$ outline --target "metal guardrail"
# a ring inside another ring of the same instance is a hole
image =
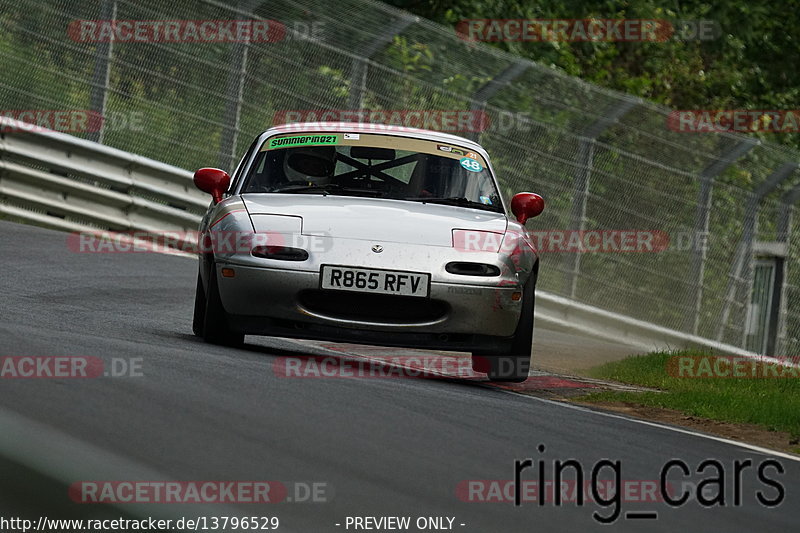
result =
[[[107,230],[116,231],[159,231],[196,230],[202,214],[208,205],[208,197],[194,187],[191,172],[157,161],[61,133],[43,129],[0,116],[0,213],[28,222],[67,231]]]
[[[783,364],[778,359],[767,358],[741,348],[710,339],[667,328],[631,317],[609,311],[537,289],[536,294],[536,313],[535,324],[580,333],[599,340],[625,344],[645,352],[684,349],[694,349],[726,355],[758,358]],[[534,354],[537,349],[534,340]]]
[[[66,231],[195,231],[208,204],[208,197],[194,187],[191,172],[150,159],[61,133],[40,129],[6,118],[0,118],[0,212],[26,222]],[[756,355],[740,348],[671,329],[612,312],[539,290],[537,294],[536,323],[583,332],[595,338],[620,342],[648,351],[658,349],[701,348],[733,355]]]
[[[63,498],[39,498],[31,504],[46,516],[58,521],[60,516],[70,517],[64,521],[95,519],[101,516],[94,505],[73,505],[67,497],[69,488],[79,480],[127,479],[132,480],[163,480],[169,477],[147,465],[120,455],[113,450],[99,447],[0,406],[0,460],[4,470],[3,487],[23,494],[27,491],[50,495],[59,492]],[[173,520],[173,523],[187,516],[215,516],[244,517],[248,515],[240,509],[229,504],[211,503],[194,503],[168,504],[144,502],[114,502],[103,505],[115,510],[116,518],[143,520]]]

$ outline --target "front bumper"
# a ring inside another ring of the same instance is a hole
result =
[[[334,333],[343,340],[353,341],[365,337],[361,342],[436,347],[432,342],[438,339],[441,346],[451,347],[462,339],[465,345],[470,344],[468,337],[492,337],[496,343],[499,338],[513,336],[524,302],[512,300],[512,294],[522,291],[519,286],[489,286],[431,281],[429,303],[432,310],[418,316],[406,315],[375,317],[370,312],[346,307],[353,302],[339,291],[319,291],[319,272],[248,266],[218,261],[216,273],[222,302],[231,319],[231,327],[250,334],[258,334],[330,339]],[[326,298],[343,302],[341,309],[328,305],[323,308],[311,304],[306,296],[321,294]],[[218,272],[225,267],[235,269],[235,277],[222,277]],[[305,334],[290,335],[275,332],[284,329],[292,331],[305,330]],[[391,341],[388,334],[397,335],[397,341]],[[425,305],[418,302],[408,302],[412,305]]]

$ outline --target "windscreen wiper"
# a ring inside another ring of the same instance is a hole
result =
[[[341,187],[335,184],[318,185],[314,184],[294,184],[273,189],[269,192],[277,193],[282,192],[319,192],[323,194],[329,194],[334,189],[340,189]]]
[[[424,203],[428,203],[460,206],[491,211],[496,212],[500,212],[497,206],[474,201],[464,197],[409,197],[404,199]]]
[[[382,196],[383,191],[379,190],[364,188],[354,188],[344,187],[335,183],[320,185],[310,184],[312,185],[289,185],[273,189],[268,192],[275,193],[319,193],[325,195],[331,194],[338,195],[368,195],[376,197]]]

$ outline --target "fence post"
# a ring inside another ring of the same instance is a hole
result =
[[[408,26],[419,19],[416,17],[403,17],[396,20],[391,24],[384,27],[384,31],[377,36],[364,48],[362,54],[353,58],[352,62],[350,80],[350,88],[348,100],[348,108],[352,110],[362,109],[363,101],[363,94],[366,90],[366,81],[368,70],[368,59],[383,46],[389,43],[395,35],[401,32]]]
[[[708,236],[714,178],[720,174],[737,160],[748,152],[760,142],[756,139],[748,138],[739,142],[730,150],[708,166],[700,174],[700,186],[695,217],[693,241],[695,245],[692,252],[689,276],[690,284],[687,290],[687,299],[690,303],[691,313],[687,314],[687,319],[684,329],[689,330],[696,335],[699,329],[703,293],[704,271],[707,254],[707,245],[697,246],[698,242],[706,243],[705,239],[698,241],[697,236]]]
[[[718,322],[718,328],[716,334],[716,340],[721,341],[729,318],[731,306],[737,295],[745,265],[752,261],[752,248],[758,222],[758,212],[760,204],[764,198],[773,191],[791,175],[797,168],[799,164],[792,162],[786,162],[768,176],[751,195],[745,208],[745,214],[742,235],[737,245],[728,277],[728,282],[723,307]],[[746,271],[749,275],[752,269],[748,268]]]
[[[615,123],[635,106],[637,101],[629,99],[625,99],[612,105],[603,115],[584,130],[580,136],[573,186],[572,204],[569,217],[568,229],[581,231],[585,229],[588,194],[591,177],[591,168],[593,164],[595,142],[605,130]],[[577,283],[580,272],[581,253],[567,253],[564,258],[564,293],[574,299],[577,294]]]
[[[106,107],[110,78],[110,68],[113,43],[113,38],[105,42],[98,42],[95,49],[95,59],[90,90],[90,102],[89,106],[97,125],[97,129],[91,128],[87,135],[87,139],[102,144],[104,136]],[[116,0],[102,0],[100,11],[100,20],[112,20],[116,19],[117,5]]]
[[[222,120],[223,124],[221,134],[218,163],[218,168],[230,170],[234,163],[240,127],[241,109],[243,101],[243,95],[247,66],[247,60],[250,43],[248,39],[243,42],[238,41],[232,44],[225,98],[226,103]],[[252,10],[262,0],[240,0],[238,6],[238,12],[252,15]]]
[[[238,140],[238,136],[240,125],[241,111],[249,43],[237,42],[232,45],[231,52],[230,66],[225,97],[226,102],[224,110],[223,121],[220,143],[218,164],[219,168],[228,170],[232,167]]]

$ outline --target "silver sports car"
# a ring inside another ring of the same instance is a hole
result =
[[[307,123],[273,127],[256,138],[231,177],[220,169],[202,168],[193,176],[197,187],[214,197],[201,225],[200,262],[193,326],[195,334],[214,344],[241,344],[245,335],[263,335],[471,352],[474,367],[496,381],[522,381],[527,377],[530,364],[538,257],[523,224],[545,207],[540,195],[519,192],[508,206],[504,203],[486,151],[476,142],[452,135],[423,130],[367,124]]]

